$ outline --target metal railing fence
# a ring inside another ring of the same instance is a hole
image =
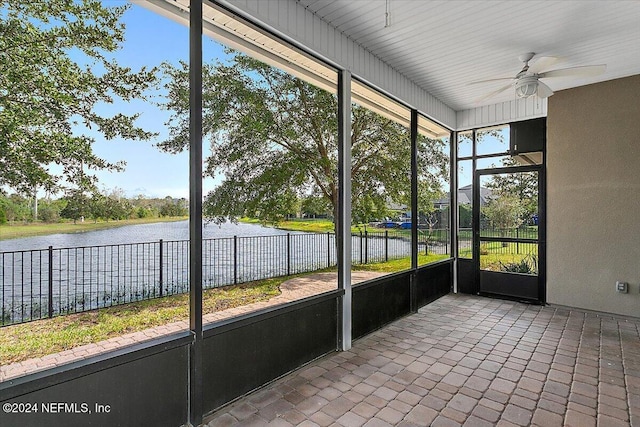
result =
[[[0,252],[0,295],[1,301],[0,326],[74,313],[188,292],[189,286],[189,240],[166,241],[160,240],[155,242],[64,248],[54,248]],[[334,234],[290,233],[281,235],[203,239],[203,287],[206,289],[319,270],[336,266],[336,243]],[[395,230],[375,230],[352,234],[352,259],[354,264],[375,263],[410,256],[411,245],[408,233]],[[438,231],[436,239],[433,233],[420,235],[421,250],[430,253],[448,254],[448,247],[448,232]]]

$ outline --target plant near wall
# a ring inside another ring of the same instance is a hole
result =
[[[533,255],[527,255],[527,256],[518,261],[508,262],[504,263],[501,261],[499,261],[500,271],[534,275],[538,273],[538,260],[537,256]]]

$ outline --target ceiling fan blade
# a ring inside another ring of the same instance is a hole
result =
[[[558,61],[558,57],[544,56],[540,56],[529,68],[527,72],[536,74],[546,69],[547,69],[553,65]]]
[[[477,104],[490,98],[512,87],[514,85],[511,83],[505,86],[504,86],[499,89],[492,92],[476,100],[475,103]]]
[[[587,77],[596,76],[602,74],[606,69],[606,65],[595,65],[591,66],[584,66],[574,67],[562,69],[553,70],[538,74],[539,78],[564,77]]]
[[[504,77],[502,78],[498,78],[482,80],[475,81],[467,83],[466,85],[471,85],[483,83],[499,81],[516,80],[512,77]]]
[[[547,98],[552,95],[553,95],[553,91],[549,86],[544,83],[538,80],[537,96],[542,99]]]

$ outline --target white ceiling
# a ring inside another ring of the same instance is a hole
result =
[[[390,25],[385,27],[386,0],[296,0],[303,6],[457,111],[515,99],[515,92],[510,90],[480,103],[475,101],[503,86],[504,82],[468,85],[471,81],[501,77],[514,77],[523,66],[517,57],[526,52],[534,52],[538,55],[558,57],[558,62],[549,69],[588,65],[607,64],[607,72],[596,77],[575,79],[566,77],[543,80],[555,91],[636,74],[640,74],[640,0],[578,1],[490,1],[468,0],[447,1],[389,0]]]

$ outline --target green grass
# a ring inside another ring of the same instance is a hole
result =
[[[263,224],[263,222],[258,219],[250,218],[242,218],[238,221],[245,223],[266,225],[274,228],[293,231],[298,231],[314,233],[319,233],[334,232],[334,225],[332,221],[325,219],[300,219],[284,221],[281,221],[275,224]]]
[[[189,311],[188,293],[164,298],[144,301],[82,313],[61,316],[0,328],[0,366],[50,354],[153,327],[188,319]],[[207,314],[260,301],[265,301],[280,294],[279,285],[292,277],[283,277],[263,280],[241,285],[205,290],[203,294],[203,313]]]
[[[386,262],[363,264],[354,264],[352,267],[353,270],[360,271],[395,272],[409,269],[411,266],[411,256],[397,259],[391,260]],[[441,260],[450,258],[450,255],[431,254],[427,255],[419,254],[418,259],[418,265],[421,266]]]
[[[537,250],[538,248],[536,244],[530,244],[520,243],[519,245],[515,243],[508,243],[506,247],[500,242],[486,242],[481,245],[480,268],[484,270],[497,271],[502,271],[501,264],[516,263],[520,262],[529,256],[537,256]],[[461,258],[472,258],[472,251],[470,247],[467,249],[461,249],[459,252]]]
[[[296,219],[294,220],[282,221],[272,225],[266,224],[275,228],[284,230],[314,233],[334,233],[334,225],[332,221],[325,219]],[[368,225],[360,224],[351,226],[351,232],[357,235],[361,233],[364,234],[365,230],[371,233],[379,234],[388,231],[390,237],[405,237],[410,238],[411,234],[411,230],[400,229],[396,228],[391,229],[387,229],[372,227]],[[431,236],[431,241],[446,241],[448,237],[446,230],[434,230]],[[262,224],[261,220],[250,218],[240,218],[240,222],[252,224]],[[424,241],[429,230],[419,230],[420,241]]]
[[[179,221],[187,219],[189,217],[164,217],[160,218],[148,218],[132,219],[106,222],[101,220],[96,223],[90,220],[80,223],[67,222],[57,223],[43,223],[39,222],[29,223],[9,223],[0,225],[0,240],[3,240],[28,237],[64,233],[73,233],[90,231],[131,225],[151,223]]]

